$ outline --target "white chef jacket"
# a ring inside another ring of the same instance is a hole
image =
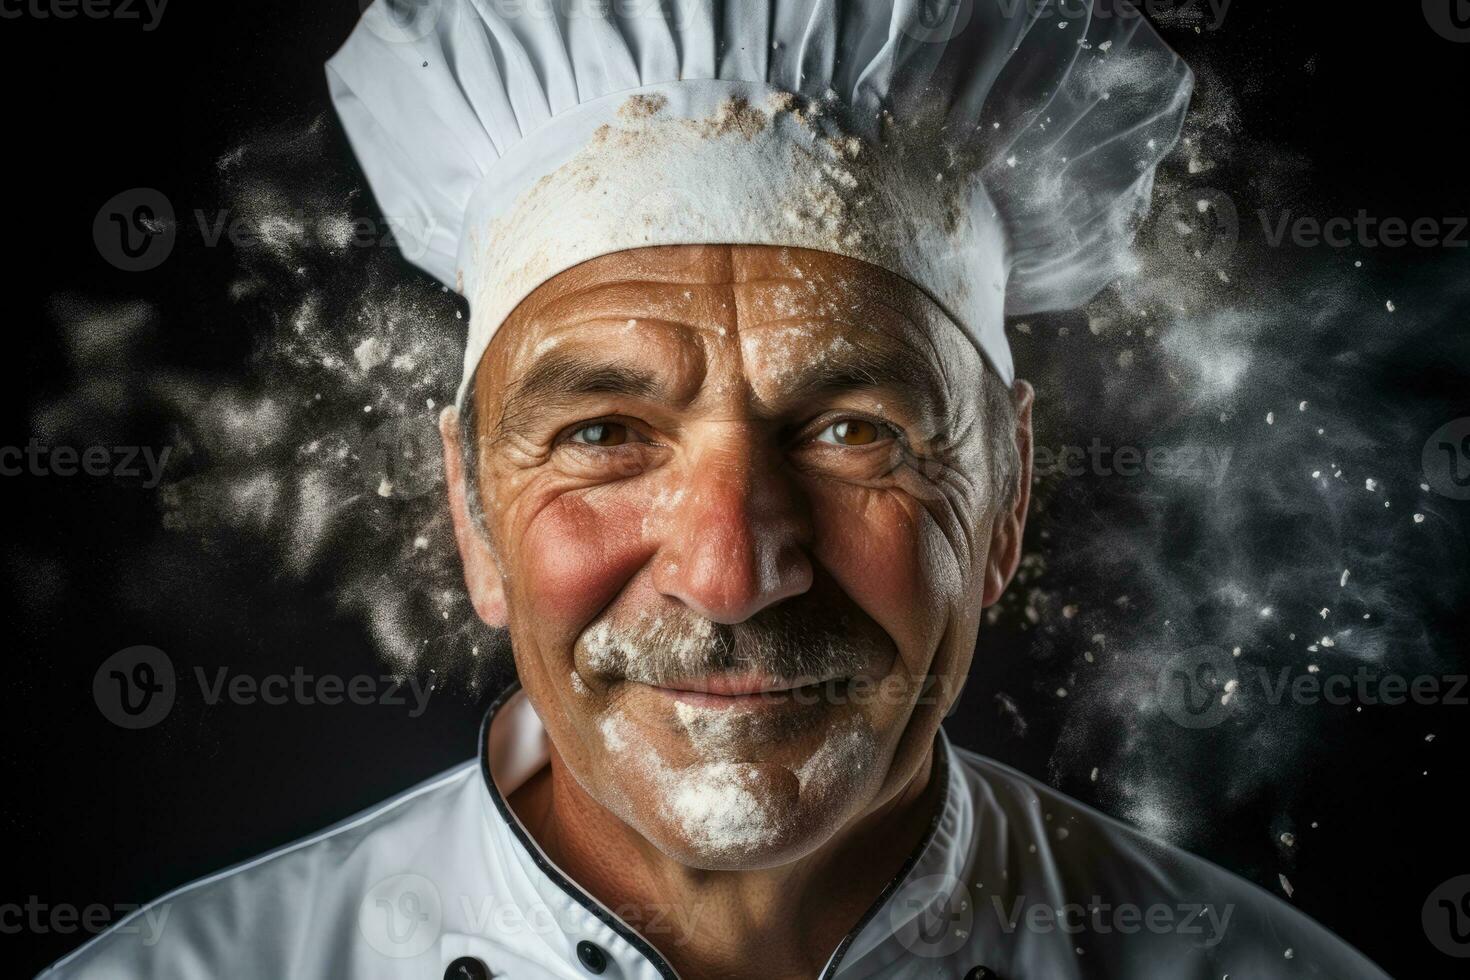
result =
[[[508,807],[505,798],[548,762],[547,735],[524,693],[514,686],[489,709],[480,738],[480,756],[327,830],[172,892],[114,926],[39,975],[50,980],[285,980],[289,978],[583,980],[653,980],[678,976],[657,949],[676,937],[645,913],[642,936],[550,862]],[[936,777],[944,782],[943,805],[921,845],[828,960],[821,977],[1058,980],[1107,977],[1189,980],[1211,978],[1383,978],[1387,976],[1351,947],[1275,896],[1201,859],[1158,843],[1014,770],[951,745],[941,730],[936,747]]]

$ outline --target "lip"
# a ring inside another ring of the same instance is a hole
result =
[[[782,693],[805,685],[810,681],[780,678],[768,675],[748,674],[718,674],[704,677],[683,679],[660,685],[665,690],[687,693],[698,693],[732,697],[762,694]]]
[[[830,680],[780,678],[768,675],[736,674],[721,674],[697,678],[687,678],[658,685],[654,689],[683,702],[706,707],[739,707],[765,703],[786,701],[793,692],[826,684]]]

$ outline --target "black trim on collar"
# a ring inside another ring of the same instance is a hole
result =
[[[679,976],[656,949],[617,917],[604,908],[545,858],[539,846],[528,835],[498,790],[490,770],[488,744],[491,723],[498,709],[522,688],[519,681],[515,679],[490,705],[482,722],[480,733],[479,757],[481,773],[487,790],[499,814],[536,864],[537,868],[566,893],[646,957],[662,977],[672,980],[680,980]]]
[[[567,894],[641,953],[666,980],[680,980],[679,976],[656,949],[621,920],[606,909],[546,859],[539,846],[527,834],[496,786],[490,769],[488,748],[491,723],[497,711],[522,688],[519,680],[515,680],[489,705],[480,728],[478,755],[483,781],[497,811],[530,856],[539,870]],[[834,976],[844,956],[862,930],[873,920],[911,872],[933,840],[948,809],[950,770],[947,751],[939,751],[936,756],[941,784],[939,805],[923,837],[896,875],[890,880],[852,930],[848,932],[837,946],[820,978],[826,980]],[[937,735],[936,745],[942,741]]]
[[[846,953],[860,933],[878,914],[893,895],[902,885],[919,861],[936,835],[945,815],[948,811],[950,771],[948,752],[943,743],[941,734],[937,732],[935,760],[939,769],[940,789],[940,802],[923,837],[901,868],[878,895],[874,902],[838,945],[819,980],[827,980],[835,976]]]

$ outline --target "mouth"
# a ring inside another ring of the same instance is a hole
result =
[[[716,674],[701,677],[685,678],[652,686],[655,690],[677,701],[706,708],[739,708],[759,705],[797,702],[808,705],[816,704],[820,700],[822,690],[832,685],[844,683],[846,679],[837,677],[820,679],[802,678],[786,678],[757,674]]]

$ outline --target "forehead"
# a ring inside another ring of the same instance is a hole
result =
[[[974,347],[929,296],[906,280],[871,264],[826,252],[774,246],[663,246],[616,253],[582,263],[543,284],[515,310],[493,339],[482,360],[475,389],[482,405],[544,361],[592,358],[642,362],[651,369],[684,373],[692,386],[725,361],[751,385],[773,395],[783,382],[799,380],[801,365],[833,358],[860,372],[865,369],[918,383],[924,369],[936,376],[927,380],[946,388],[946,375],[974,373],[982,362]]]
[[[709,284],[756,283],[769,278],[791,278],[799,280],[812,276],[836,283],[838,279],[862,280],[874,284],[887,282],[919,292],[904,279],[869,263],[828,252],[802,248],[759,245],[676,245],[634,249],[605,255],[582,263],[552,278],[535,292],[543,301],[571,289],[622,280],[653,284]]]

